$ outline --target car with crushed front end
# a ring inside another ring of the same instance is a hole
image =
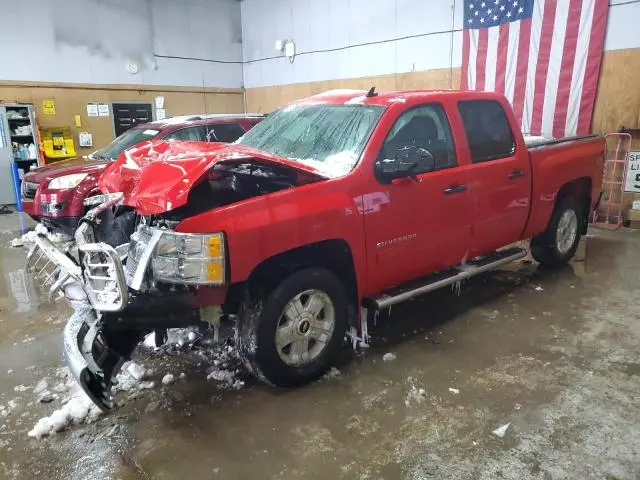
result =
[[[600,196],[604,151],[604,139],[594,136],[541,140],[528,147],[506,97],[491,92],[409,91],[380,94],[370,90],[329,92],[301,100],[274,112],[234,144],[152,142],[126,151],[98,182],[104,195],[82,220],[76,234],[77,258],[40,236],[29,255],[28,270],[38,275],[41,257],[52,261],[51,292],[83,305],[64,328],[64,352],[72,372],[97,405],[106,410],[112,406],[111,386],[115,375],[145,334],[172,327],[233,322],[238,353],[249,371],[267,383],[279,386],[301,385],[318,378],[329,368],[346,336],[355,345],[368,343],[368,319],[393,305],[524,257],[528,251],[512,243],[529,238],[534,259],[552,267],[570,261]]]

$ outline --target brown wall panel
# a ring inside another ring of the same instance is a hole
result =
[[[460,69],[456,68],[452,72],[448,69],[441,69],[419,72],[412,72],[378,76],[295,84],[267,87],[250,88],[246,90],[247,111],[263,113],[269,112],[278,107],[297,99],[307,97],[331,89],[362,89],[367,90],[373,86],[379,91],[388,91],[408,89],[429,89],[458,88],[460,83]]]
[[[603,57],[597,95],[592,124],[593,130],[597,132],[607,132],[616,131],[621,125],[634,128],[640,127],[640,83],[638,79],[640,74],[640,48],[605,52]],[[640,147],[640,143],[636,143],[636,147]]]
[[[111,102],[147,102],[153,105],[155,97],[161,95],[165,97],[165,107],[167,116],[203,113],[239,113],[244,111],[242,89],[204,89],[176,87],[128,85],[126,86],[112,85],[56,84],[18,82],[0,82],[0,103],[33,103],[36,109],[39,126],[70,126],[73,133],[77,152],[81,155],[85,155],[96,149],[105,145],[113,139],[113,121],[111,109]],[[110,107],[110,117],[87,117],[87,103],[107,103]],[[78,148],[78,134],[81,130],[93,134],[93,148]],[[42,100],[55,100],[56,115],[43,115]],[[81,116],[82,127],[76,128],[74,118],[77,113]]]

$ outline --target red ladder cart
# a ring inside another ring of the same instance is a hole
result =
[[[602,197],[598,208],[593,212],[592,221],[592,227],[613,230],[620,228],[624,221],[623,215],[624,195],[628,164],[628,158],[631,146],[631,135],[627,133],[610,133],[605,135],[606,150],[602,189]]]

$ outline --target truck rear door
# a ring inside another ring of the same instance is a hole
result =
[[[473,256],[489,252],[520,239],[528,218],[530,203],[531,179],[532,175],[528,152],[520,140],[522,135],[515,136],[511,126],[516,124],[512,114],[509,110],[510,118],[505,112],[505,107],[497,100],[467,100],[458,102],[458,108],[466,134],[470,164],[467,168],[473,223],[473,246],[470,252]]]

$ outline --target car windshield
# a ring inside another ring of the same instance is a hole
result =
[[[251,147],[309,165],[325,176],[333,178],[347,174],[356,164],[372,131],[384,110],[383,106],[361,105],[337,105],[316,104],[312,105],[294,105],[274,112],[244,135],[237,143]]]
[[[102,149],[96,151],[92,156],[93,158],[114,160],[126,149],[140,142],[152,139],[159,134],[159,130],[139,128],[134,128],[126,131],[116,138],[107,146]]]

